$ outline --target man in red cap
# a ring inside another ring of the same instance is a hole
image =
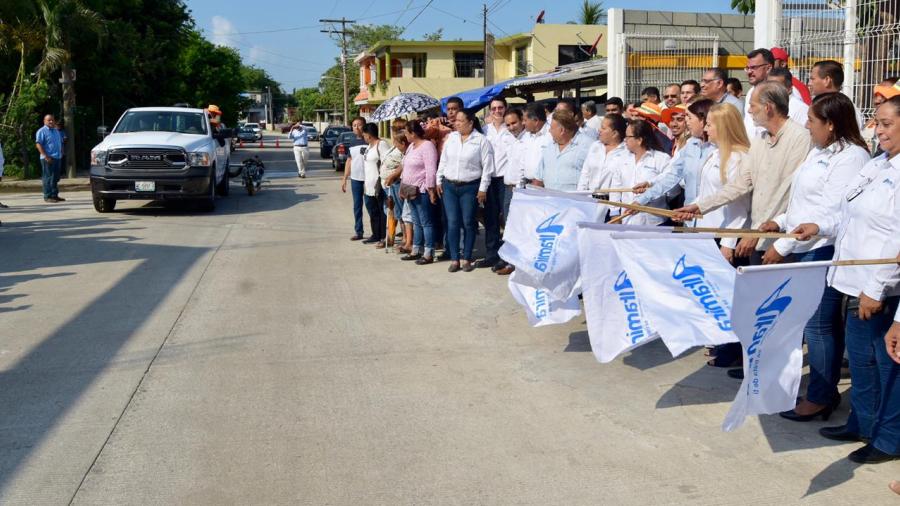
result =
[[[792,77],[792,94],[803,100],[806,105],[810,105],[812,98],[808,88],[805,83],[804,83],[795,76]],[[788,68],[789,55],[785,48],[773,47],[771,52],[775,60],[774,68]]]

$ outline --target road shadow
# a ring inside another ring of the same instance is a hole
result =
[[[711,404],[726,402],[732,402],[740,386],[740,381],[727,377],[725,368],[715,368],[704,365],[670,387],[657,402],[656,408],[667,408],[692,405]],[[636,349],[636,352],[649,345]]]
[[[306,193],[299,190],[296,185],[288,184],[272,184],[263,186],[262,190],[252,196],[248,195],[242,187],[232,186],[230,195],[226,197],[217,199],[215,210],[211,212],[203,210],[199,202],[188,200],[159,200],[143,202],[139,207],[133,207],[127,200],[120,203],[130,207],[118,208],[109,216],[121,215],[136,216],[200,216],[229,215],[286,210],[298,205],[319,199],[322,193]]]
[[[586,331],[580,331],[574,332],[569,335],[569,343],[563,351],[566,352],[591,352],[592,350],[591,344],[589,338],[588,332]]]
[[[670,352],[661,339],[656,339],[636,348],[623,358],[624,364],[642,371],[651,369],[692,355],[697,352],[702,348],[693,348],[685,352],[677,358],[672,356]]]
[[[0,239],[3,245],[3,260],[0,264],[0,285],[5,293],[12,294],[15,287],[36,279],[73,276],[69,271],[53,274],[34,274],[29,271],[41,269],[63,269],[107,262],[135,261],[136,265],[121,278],[61,325],[0,374],[0,490],[4,489],[30,459],[34,451],[51,435],[64,417],[117,356],[123,346],[171,294],[171,287],[182,281],[186,273],[208,252],[209,248],[157,245],[144,243],[125,236],[111,237],[105,234],[118,230],[116,226],[133,226],[134,220],[98,215],[94,217],[12,223],[0,230]],[[52,299],[46,297],[40,304],[52,304]],[[165,336],[153,336],[160,344]]]
[[[809,486],[802,498],[807,498],[817,493],[842,484],[853,478],[856,469],[862,466],[844,458],[843,458],[829,465],[810,480]]]

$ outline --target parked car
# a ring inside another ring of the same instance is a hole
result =
[[[145,107],[126,110],[109,135],[91,151],[90,179],[93,202],[96,211],[103,213],[113,211],[118,200],[126,199],[149,200],[172,199],[196,199],[208,210],[214,210],[216,196],[228,195],[229,185],[227,169],[229,164],[231,131],[226,128],[214,129],[203,109],[167,107]]]
[[[317,129],[313,126],[304,125],[305,130],[306,129],[309,141],[318,141],[319,139],[319,133]]]
[[[261,140],[263,136],[261,128],[259,123],[251,123],[247,122],[249,123],[245,123],[244,128],[251,128],[255,135],[255,140]]]
[[[332,159],[332,165],[336,170],[340,171],[344,169],[345,163],[350,154],[350,148],[365,143],[363,139],[357,136],[352,132],[345,132],[340,134],[333,150]]]
[[[339,135],[343,133],[353,131],[348,126],[328,126],[321,135],[320,152],[321,158],[326,159],[332,157],[332,150],[336,142]]]

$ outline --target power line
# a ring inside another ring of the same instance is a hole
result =
[[[265,30],[238,32],[228,32],[224,33],[220,32],[211,32],[211,35],[239,35],[262,34],[286,32],[320,28],[321,25],[305,25],[293,27]],[[382,17],[389,16],[394,14],[403,13],[411,9],[418,8],[421,4],[404,9],[396,10],[379,14],[362,17],[357,18],[357,21],[376,19]]]
[[[407,3],[406,7],[402,10],[395,20],[393,24],[398,25],[400,20],[405,14],[406,12],[410,10],[410,7],[413,1],[414,0],[409,0]]]
[[[403,34],[422,13],[432,4],[433,0],[429,0],[429,1],[416,15],[407,25],[405,29],[398,34],[398,37],[402,36]]]

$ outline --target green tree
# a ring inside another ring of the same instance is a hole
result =
[[[294,91],[294,96],[297,103],[297,108],[296,113],[297,117],[291,120],[310,120],[314,118],[315,113],[315,109],[322,108],[322,94],[318,88],[302,88]]]
[[[570,23],[575,24],[593,25],[600,24],[604,21],[606,14],[601,1],[595,1],[583,0],[583,1],[578,14],[578,18],[574,21],[570,21]]]
[[[89,33],[101,36],[105,33],[105,20],[96,12],[88,8],[79,0],[37,0],[36,3],[40,11],[45,35],[45,45],[42,59],[38,68],[41,75],[46,77],[56,70],[62,70],[63,80],[62,84],[64,117],[67,130],[66,156],[68,177],[75,177],[76,160],[75,155],[76,136],[75,131],[75,97],[74,82],[69,78],[72,67],[73,57],[71,49],[73,33],[85,34]]]
[[[240,56],[235,49],[214,45],[205,39],[196,31],[189,36],[189,42],[177,63],[180,70],[180,94],[184,101],[195,107],[205,107],[209,104],[217,104],[223,111],[223,121],[231,126],[236,123],[241,105],[240,95],[245,89],[245,82],[241,72],[242,68]]]
[[[398,40],[403,32],[405,28],[395,25],[353,25],[347,28],[348,36],[347,47],[348,55],[354,56],[364,51],[379,41],[390,40]],[[340,48],[340,39],[336,39],[336,43]]]
[[[443,28],[439,28],[433,32],[424,34],[422,38],[426,41],[441,41],[443,38]]]
[[[745,15],[751,14],[755,13],[755,0],[731,0],[731,8]]]

